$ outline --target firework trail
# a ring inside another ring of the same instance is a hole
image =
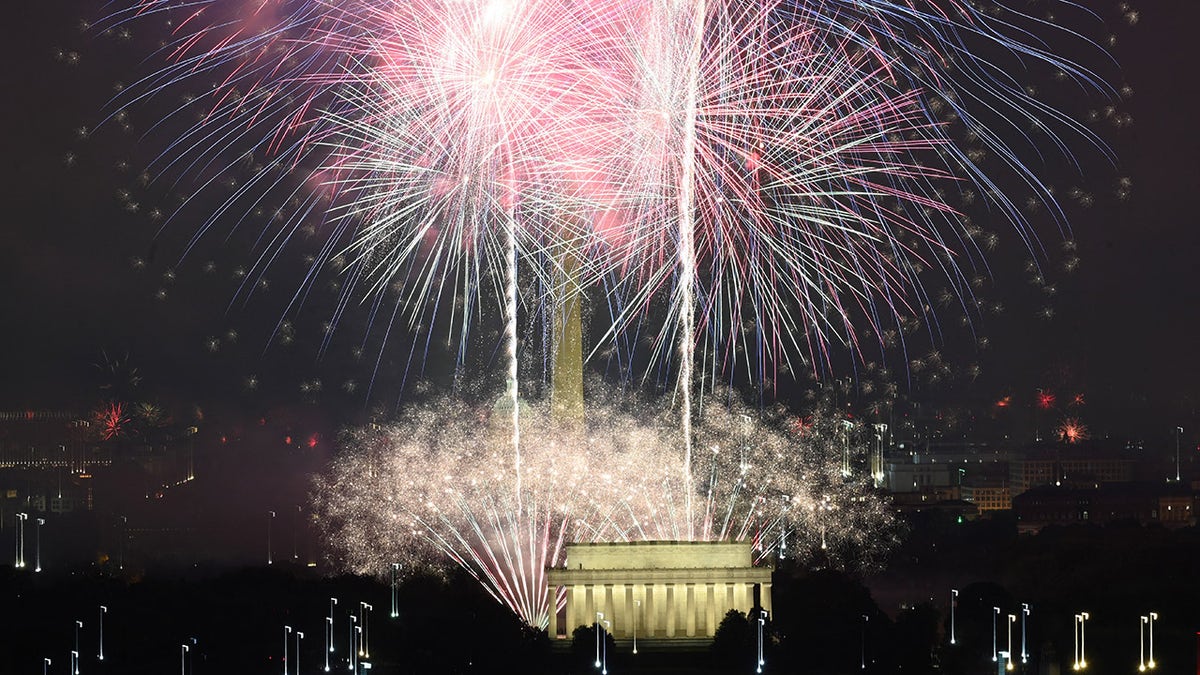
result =
[[[443,569],[447,562],[461,566],[531,626],[545,626],[548,609],[544,570],[563,563],[563,543],[574,541],[753,540],[757,559],[789,557],[842,566],[871,565],[895,540],[894,521],[884,501],[872,491],[868,478],[848,481],[841,473],[843,449],[852,447],[857,462],[865,457],[867,441],[862,428],[820,413],[797,435],[788,420],[732,406],[698,415],[694,429],[697,448],[694,485],[682,475],[674,413],[668,409],[621,405],[611,400],[589,401],[586,429],[565,429],[553,422],[546,406],[530,408],[523,416],[524,457],[520,491],[506,450],[507,412],[502,405],[491,411],[445,401],[411,410],[397,423],[356,431],[344,439],[346,450],[314,485],[313,496],[320,523],[342,564],[359,573],[377,574],[395,560],[405,559],[407,568]],[[696,510],[689,517],[686,490],[695,489]]]

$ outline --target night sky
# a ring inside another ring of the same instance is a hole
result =
[[[266,347],[272,329],[290,295],[286,273],[247,305],[230,305],[236,288],[228,272],[252,259],[239,238],[210,237],[198,252],[177,266],[188,226],[170,222],[162,233],[147,213],[155,207],[153,188],[135,196],[140,212],[128,212],[118,190],[133,185],[150,150],[137,144],[141,127],[123,135],[106,128],[83,141],[76,129],[98,125],[115,82],[123,80],[144,35],[122,44],[79,31],[79,21],[97,13],[99,3],[51,0],[10,5],[5,51],[6,135],[4,246],[0,247],[0,409],[85,409],[96,402],[101,353],[129,358],[158,397],[220,408],[264,408],[307,400],[349,413],[373,405],[363,395],[375,355],[356,360],[345,347],[317,359],[318,320],[298,328],[294,345]],[[1097,194],[1095,207],[1070,210],[1081,265],[1072,275],[1050,272],[1057,289],[1052,320],[1038,319],[1020,271],[1023,252],[1002,246],[993,262],[995,292],[1009,309],[978,327],[992,339],[981,378],[959,393],[982,402],[1006,394],[1027,395],[1037,387],[1085,391],[1091,407],[1083,414],[1095,430],[1155,436],[1198,419],[1200,284],[1196,283],[1200,236],[1194,203],[1200,184],[1200,151],[1195,123],[1200,96],[1195,31],[1200,22],[1200,4],[1192,0],[1156,0],[1137,3],[1140,19],[1135,26],[1123,25],[1115,2],[1090,3],[1120,38],[1111,53],[1121,66],[1113,86],[1130,85],[1135,94],[1120,107],[1134,118],[1133,126],[1104,134],[1120,159],[1116,169],[1085,153],[1084,176],[1046,175],[1047,181],[1063,187],[1082,184]],[[402,377],[405,354],[385,352],[384,380]],[[1133,179],[1133,194],[1126,202],[1113,198],[1117,175]],[[323,383],[320,396],[302,390],[313,379]],[[1052,264],[1060,242],[1045,240]],[[396,382],[385,382],[379,390],[394,393]],[[260,381],[252,390],[245,385],[252,375]],[[392,405],[395,393],[379,394]]]

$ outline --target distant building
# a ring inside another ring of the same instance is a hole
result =
[[[1009,482],[1011,493],[1014,497],[1039,486],[1097,486],[1104,483],[1127,482],[1133,479],[1133,469],[1136,460],[1127,453],[1087,446],[1054,445],[1027,449],[1020,453],[1014,453],[1009,462]]]
[[[1120,521],[1135,521],[1144,525],[1155,523],[1171,526],[1186,526],[1196,523],[1195,494],[1188,490],[1164,484],[1135,482],[1101,484],[1097,487],[1056,486],[1052,485],[1035,487],[1013,498],[1013,508],[1020,532],[1035,532],[1048,525],[1065,525],[1091,523],[1103,524]]]
[[[962,500],[975,504],[981,514],[1012,509],[1012,496],[1008,478],[982,476],[970,478],[964,483],[961,489]]]

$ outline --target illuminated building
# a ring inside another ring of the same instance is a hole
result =
[[[771,612],[771,568],[752,565],[752,545],[748,542],[660,542],[567,544],[566,567],[547,570],[548,594],[553,605],[558,589],[566,589],[566,607],[550,615],[549,634],[569,638],[572,630],[579,625],[592,625],[600,612],[611,625],[611,634],[618,639],[632,639],[636,625],[638,639],[676,639],[714,636],[719,622],[731,608],[748,614],[755,605]]]

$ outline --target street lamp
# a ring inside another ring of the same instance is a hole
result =
[[[357,625],[358,617],[348,611],[348,615],[351,622],[351,628],[349,632],[350,638],[350,645],[348,653],[348,657],[349,670],[357,672],[356,661],[357,656],[356,639],[356,634],[361,634],[361,628]]]
[[[369,614],[373,607],[371,604],[360,601],[360,614],[363,637],[359,647],[359,656],[370,659],[369,646]]]
[[[268,565],[273,564],[272,547],[272,525],[273,521],[276,516],[276,512],[273,510],[268,511],[267,528],[267,561]]]
[[[24,553],[24,522],[29,518],[27,513],[22,512],[16,514],[17,520],[17,530],[16,551],[15,568],[25,568]]]
[[[1184,430],[1182,426],[1177,426],[1175,432],[1176,458],[1176,471],[1175,482],[1181,482],[1180,461],[1180,437]]]
[[[865,614],[862,615],[863,622],[861,629],[861,645],[860,660],[861,670],[866,670],[866,665],[865,655],[866,647],[866,638],[867,626],[869,622],[869,616]]]
[[[48,666],[51,665],[52,662],[50,658],[43,658],[43,675],[47,675]]]
[[[391,591],[391,613],[390,615],[393,619],[398,617],[398,589],[397,578],[400,567],[400,563],[390,563],[390,569],[391,577],[390,581]]]
[[[1026,619],[1031,615],[1030,605],[1027,603],[1022,603],[1022,613],[1021,644],[1022,648],[1021,653],[1021,661],[1024,665],[1028,662]]]
[[[352,650],[351,655],[353,662],[352,669],[356,674],[358,670],[359,660],[355,652]],[[354,626],[355,632],[359,641],[361,645],[363,631],[361,626]]]
[[[1000,615],[1000,607],[993,607],[994,611],[992,616],[993,622],[993,652],[992,661],[997,663],[998,659],[997,630],[998,630],[997,623],[998,616]]]
[[[304,633],[297,630],[296,635],[294,658],[295,658],[295,664],[293,669],[294,675],[299,675],[300,671],[299,664],[300,640],[304,637]]]
[[[35,541],[35,573],[40,573],[41,569],[40,558],[40,536],[41,526],[45,524],[45,520],[42,518],[36,518]]]
[[[283,654],[282,659],[284,671],[284,675],[288,675],[288,668],[287,661],[289,637],[292,631],[291,625],[284,625],[283,642]]]
[[[637,624],[641,606],[641,600],[635,600],[635,612],[633,618],[633,648],[632,653],[636,655],[637,653]]]
[[[181,675],[186,675],[186,661],[187,655],[190,650],[187,644],[181,644]]]
[[[99,646],[98,661],[104,661],[103,640],[103,624],[104,616],[107,611],[107,607],[102,605],[99,608]]]
[[[1146,669],[1145,650],[1145,637],[1146,629],[1149,619],[1146,615],[1139,616],[1139,662],[1138,671],[1143,673]]]
[[[79,652],[76,650],[71,650],[71,657],[72,671],[77,674],[78,672]]]
[[[120,516],[122,523],[122,533],[118,543],[118,566],[119,570],[123,570],[125,540],[127,539],[127,524],[128,520],[125,515]]]
[[[1157,664],[1154,657],[1154,644],[1153,635],[1154,621],[1158,618],[1158,614],[1154,612],[1149,612],[1148,616],[1149,650],[1149,658],[1147,663],[1148,669],[1155,669]]]
[[[596,612],[596,618],[594,622],[596,642],[594,667],[601,668],[600,641],[601,643],[600,632],[600,623],[604,618],[604,614],[601,612]]]
[[[327,618],[329,633],[327,643],[327,650],[330,654],[334,652],[334,641],[333,626],[334,608],[338,603],[337,598],[331,596],[329,614]],[[328,662],[326,665],[326,670],[328,670]]]
[[[1008,614],[1007,634],[1006,669],[1011,671],[1014,670],[1014,666],[1012,658],[1012,627],[1017,618],[1016,615]]]
[[[296,505],[296,514],[293,519],[293,559],[294,561],[298,560],[298,523],[301,517],[302,512],[302,508],[300,505]]]
[[[608,631],[611,627],[611,623],[606,619],[603,623],[605,634],[605,638],[602,642],[602,666],[601,675],[607,675],[607,635]]]
[[[1074,615],[1075,628],[1073,629],[1075,641],[1075,660],[1073,664],[1073,670],[1081,670],[1086,669],[1087,665],[1085,654],[1085,623],[1090,617],[1087,611]]]
[[[764,653],[764,627],[768,612],[764,609],[760,609],[760,614],[758,618],[757,633],[758,650],[757,661],[757,667],[756,672],[761,673],[765,664]]]
[[[957,600],[959,593],[958,589],[951,589],[951,600],[950,613],[951,622],[950,624],[951,630],[950,645],[956,645],[955,619],[955,615]]]
[[[325,662],[324,671],[328,673],[330,669],[329,662],[329,654],[333,649],[329,647],[331,640],[333,629],[333,616],[326,616],[326,640],[327,648],[324,653],[325,655]]]
[[[83,626],[83,622],[76,619],[74,629],[74,648],[73,652],[74,656],[73,661],[74,665],[72,669],[73,675],[79,675],[78,652],[79,654],[79,631]]]

